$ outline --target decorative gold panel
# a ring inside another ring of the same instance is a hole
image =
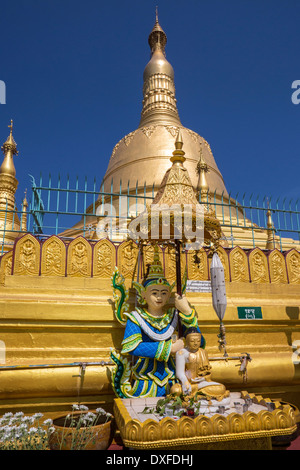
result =
[[[159,437],[160,439],[160,428],[159,423],[149,419],[150,420],[146,420],[143,424],[142,433],[143,440],[147,442],[156,441]]]
[[[164,440],[171,440],[176,438],[177,436],[177,423],[173,418],[169,417],[162,418],[164,422],[163,425],[161,429],[161,439]]]
[[[277,249],[275,249],[270,253],[268,257],[269,265],[269,269],[271,281],[273,283],[287,283],[287,273],[285,259],[282,253]]]
[[[251,252],[249,256],[250,276],[251,282],[258,283],[269,283],[269,276],[267,258],[265,254],[258,248],[254,248]]]
[[[252,412],[248,411],[246,415],[245,424],[245,430],[248,432],[254,432],[259,431],[260,427],[260,420],[258,415]]]
[[[126,435],[128,435],[129,440],[138,441],[142,440],[142,427],[141,423],[137,420],[134,420],[129,422],[129,423],[130,424],[125,426],[125,431]],[[124,429],[124,426],[122,426],[122,429]]]
[[[208,273],[208,267],[207,254],[203,248],[197,252],[189,250],[187,254],[188,276],[188,280],[209,280]]]
[[[270,430],[276,426],[275,416],[269,411],[261,411],[260,414],[261,428],[264,430]]]
[[[216,414],[214,415],[213,415],[211,419],[213,426],[213,434],[218,435],[222,435],[227,434],[231,431],[229,427],[230,421],[225,416]]]
[[[12,268],[13,252],[11,251],[4,255],[1,261],[1,269],[2,267],[2,262],[3,264],[3,269],[6,277],[7,276],[12,274]]]
[[[213,425],[211,419],[208,417],[203,415],[202,419],[196,421],[196,435],[203,436],[207,437],[213,435]]]
[[[4,284],[5,280],[5,277],[11,275],[12,273],[12,266],[13,252],[11,251],[2,256],[1,258],[0,273],[0,283],[3,284]]]
[[[230,269],[231,279],[232,282],[249,282],[249,273],[248,258],[246,254],[243,249],[239,247],[236,247],[230,251],[229,256]]]
[[[289,283],[294,284],[300,284],[300,254],[297,250],[293,249],[287,253],[286,257],[286,261],[287,269],[288,273]]]
[[[127,241],[120,244],[117,255],[119,272],[127,279],[131,279],[132,280],[136,279],[137,271],[138,246],[135,242],[131,241]]]
[[[108,239],[104,239],[99,241],[94,245],[93,262],[93,276],[100,278],[111,278],[114,269],[116,265],[116,252],[115,247]]]
[[[40,261],[40,242],[34,237],[30,234],[26,234],[16,242],[14,250],[13,273],[15,275],[39,275]]]
[[[196,424],[194,419],[187,416],[185,416],[181,418],[180,423],[179,425],[177,421],[178,431],[178,437],[181,438],[190,438],[194,436],[196,431]]]
[[[67,275],[77,277],[87,277],[91,276],[92,260],[92,248],[89,242],[84,238],[80,236],[76,238],[70,243],[68,247],[67,264]]]
[[[52,276],[65,276],[66,262],[66,247],[61,239],[54,235],[49,238],[44,242],[42,246],[41,265],[41,275]]]
[[[164,252],[165,262],[165,275],[169,282],[174,282],[176,279],[176,256],[175,249],[171,247],[167,247]],[[184,253],[181,253],[181,273],[183,278],[186,267],[186,257]]]
[[[242,415],[232,413],[231,416],[228,417],[229,425],[229,429],[230,429],[232,433],[239,433],[244,432],[245,428],[245,421]]]

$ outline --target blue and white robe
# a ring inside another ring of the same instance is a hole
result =
[[[132,359],[131,363],[132,387],[129,395],[135,397],[160,396],[164,396],[168,393],[170,388],[175,382],[175,363],[171,354],[172,336],[176,331],[178,324],[178,317],[180,317],[184,332],[186,328],[193,327],[197,327],[200,333],[198,325],[197,316],[193,308],[190,315],[186,315],[173,308],[168,309],[166,313],[161,317],[155,317],[151,315],[143,308],[137,308],[134,312],[126,313],[127,319],[124,337],[122,344],[121,356],[126,356],[130,355]],[[201,347],[204,347],[205,342],[202,335],[201,343]]]

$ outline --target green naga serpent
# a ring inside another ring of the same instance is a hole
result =
[[[184,330],[192,326],[199,330],[196,312],[189,304],[184,294],[180,296],[175,293],[175,307],[168,306],[174,284],[170,284],[164,276],[163,269],[159,258],[158,247],[155,245],[153,262],[150,266],[149,271],[142,283],[132,282],[137,294],[138,306],[131,311],[128,303],[129,293],[125,286],[125,280],[116,267],[112,277],[113,296],[115,303],[115,316],[118,321],[125,329],[120,351],[111,349],[111,358],[115,365],[112,372],[112,386],[116,395],[123,398],[159,396],[165,396],[176,381],[175,372],[174,354],[185,346],[182,338],[178,338],[177,329],[180,320],[184,334]],[[183,283],[183,293],[186,285],[186,274]],[[201,334],[201,345],[204,346],[205,342]]]

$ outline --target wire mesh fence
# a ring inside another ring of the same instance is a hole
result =
[[[154,186],[150,188],[145,183],[141,185],[137,180],[133,186],[129,181],[125,184],[120,181],[118,191],[114,190],[115,186],[112,179],[109,190],[105,189],[103,184],[95,179],[89,183],[86,177],[81,178],[77,177],[72,180],[68,176],[62,179],[60,175],[54,178],[50,175],[46,178],[41,175],[38,179],[31,175],[31,190],[28,196],[28,208],[15,209],[1,208],[0,213],[1,254],[5,253],[16,237],[27,231],[40,238],[45,238],[52,235],[58,235],[64,238],[73,238],[78,234],[91,238],[100,221],[106,237],[113,240],[116,235],[126,237],[128,222],[150,204],[156,193]],[[295,200],[277,197],[277,198],[257,195],[221,194],[209,191],[209,196],[203,199],[199,194],[199,203],[205,205],[210,209],[214,210],[226,234],[226,239],[229,247],[234,246],[236,229],[244,229],[249,244],[255,247],[259,241],[260,233],[268,231],[277,242],[278,248],[283,249],[283,239],[288,238],[300,242],[300,220],[299,199]],[[273,221],[270,228],[270,213]]]

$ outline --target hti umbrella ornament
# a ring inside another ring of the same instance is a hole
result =
[[[226,349],[225,327],[223,323],[223,319],[226,311],[227,303],[224,269],[220,259],[216,251],[213,255],[210,270],[211,277],[212,295],[212,300],[214,309],[220,321],[220,332],[218,336],[219,340],[219,347],[220,351],[224,350],[224,356],[228,356]]]

